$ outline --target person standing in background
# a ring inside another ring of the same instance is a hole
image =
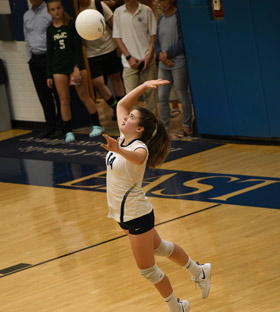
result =
[[[156,79],[157,75],[156,70],[156,64],[154,52],[154,44],[156,32],[156,20],[153,12],[151,8],[142,4],[136,0],[125,0],[125,4],[117,8],[114,12],[113,34],[113,38],[115,38],[119,47],[122,52],[123,76],[124,84],[126,93],[128,93],[137,87],[139,83],[139,78],[142,82],[150,80]],[[155,89],[147,89],[144,93],[144,100],[147,108],[154,113],[156,112],[157,93]]]
[[[169,102],[170,100],[171,109],[170,116],[171,118],[176,117],[181,113],[180,109],[179,108],[179,101],[176,92],[176,90],[173,83],[171,88]],[[153,3],[153,9],[156,19],[157,20],[163,13],[163,8],[160,0],[154,0]],[[159,61],[157,58],[157,66]]]
[[[173,118],[179,116],[181,112],[179,108],[179,102],[178,98],[174,84],[173,84],[171,88],[169,100],[171,107],[170,117]]]
[[[108,5],[113,12],[115,11],[115,9],[124,4],[124,0],[105,0],[104,2]],[[148,6],[153,10],[154,10],[154,4],[153,0],[140,0],[139,2]]]
[[[36,91],[43,109],[44,115],[46,122],[45,130],[37,136],[40,138],[56,138],[61,134],[58,125],[61,120],[60,113],[60,105],[58,96],[56,90],[48,88],[46,84],[46,56],[47,50],[46,33],[47,27],[51,24],[52,18],[47,11],[46,3],[42,0],[30,0],[32,7],[27,11],[25,13],[23,17],[23,26],[27,57],[27,61]]]
[[[72,116],[70,104],[70,92],[69,81],[74,85],[78,95],[89,113],[92,124],[92,129],[88,136],[92,137],[99,136],[104,132],[104,128],[100,124],[98,112],[94,101],[90,96],[89,92],[87,74],[85,67],[82,50],[82,42],[75,28],[75,22],[64,10],[61,0],[48,0],[47,4],[48,10],[53,19],[53,23],[47,28],[47,80],[47,84],[51,89],[55,83],[59,96],[61,105],[61,111],[63,122],[63,131],[65,135],[65,142],[68,143],[76,140],[72,130]],[[70,76],[73,78],[70,81]]]
[[[105,0],[104,2],[108,5],[113,12],[115,11],[115,9],[124,4],[124,0]]]
[[[101,10],[106,22],[106,28],[103,35],[99,38],[95,40],[86,40],[86,50],[91,76],[94,89],[107,103],[114,111],[113,120],[116,120],[116,107],[117,103],[125,94],[123,83],[121,78],[122,66],[120,58],[117,54],[117,45],[112,37],[113,17],[113,13],[109,7],[102,1],[98,0],[79,0],[79,7],[80,11],[87,9],[91,9],[98,10],[97,1],[99,1],[99,9]],[[106,84],[105,77],[110,79],[114,93],[114,96]]]
[[[155,43],[155,49],[156,55],[159,60],[158,77],[170,81],[170,84],[158,86],[158,97],[160,105],[160,117],[167,130],[169,129],[170,117],[170,107],[169,100],[171,87],[173,83],[182,106],[183,116],[183,121],[182,129],[175,134],[172,139],[176,140],[191,136],[192,134],[191,122],[192,116],[192,106],[191,97],[189,91],[189,79],[187,66],[184,49],[179,15],[175,0],[161,0],[164,14],[159,17],[157,25],[157,31]]]

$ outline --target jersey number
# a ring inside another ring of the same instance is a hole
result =
[[[107,162],[107,167],[109,164],[112,170],[113,164],[114,160],[115,162],[116,157],[112,157],[113,155],[113,153],[111,152],[108,157]]]
[[[61,51],[63,49],[65,49],[65,44],[64,39],[60,39],[59,42],[60,47]]]

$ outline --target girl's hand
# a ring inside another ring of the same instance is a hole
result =
[[[81,79],[80,72],[79,68],[75,66],[74,69],[73,73],[70,75],[72,76],[74,81],[76,84],[80,84],[81,83]]]
[[[119,140],[120,140],[119,136],[117,140],[116,140],[109,136],[105,134],[103,134],[103,136],[106,140],[107,142],[106,146],[105,144],[101,144],[102,147],[108,151],[111,151],[120,154],[130,162],[136,165],[141,165],[144,163],[147,156],[147,152],[144,148],[140,148],[135,151],[129,151],[124,149],[119,146]]]
[[[160,85],[169,84],[170,82],[171,81],[160,79],[156,79],[158,80],[152,80],[146,81],[142,84],[147,88],[150,88],[155,89]]]
[[[119,142],[120,138],[118,136],[117,140],[105,134],[102,134],[102,136],[106,139],[107,143],[108,144],[101,144],[102,147],[108,151],[112,151],[118,153],[119,151]]]
[[[48,80],[47,78],[47,86],[50,88],[52,88],[53,84],[53,79],[49,78]]]

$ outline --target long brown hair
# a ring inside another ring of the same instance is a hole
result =
[[[72,18],[64,9],[63,12],[63,24],[64,26],[68,26],[70,21]],[[48,5],[51,3],[58,2],[60,3],[63,8],[63,5],[61,0],[48,0],[47,2],[47,6],[49,7]]]
[[[141,139],[145,144],[146,142],[149,152],[149,156],[147,164],[149,168],[154,168],[164,162],[170,150],[170,139],[168,134],[162,122],[150,111],[145,108],[136,108],[140,113],[140,117],[139,126],[144,128]]]

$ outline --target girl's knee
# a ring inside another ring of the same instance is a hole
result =
[[[153,266],[149,268],[143,269],[140,270],[141,275],[144,277],[153,284],[158,284],[164,277],[164,272],[160,269],[159,268],[155,263]]]

